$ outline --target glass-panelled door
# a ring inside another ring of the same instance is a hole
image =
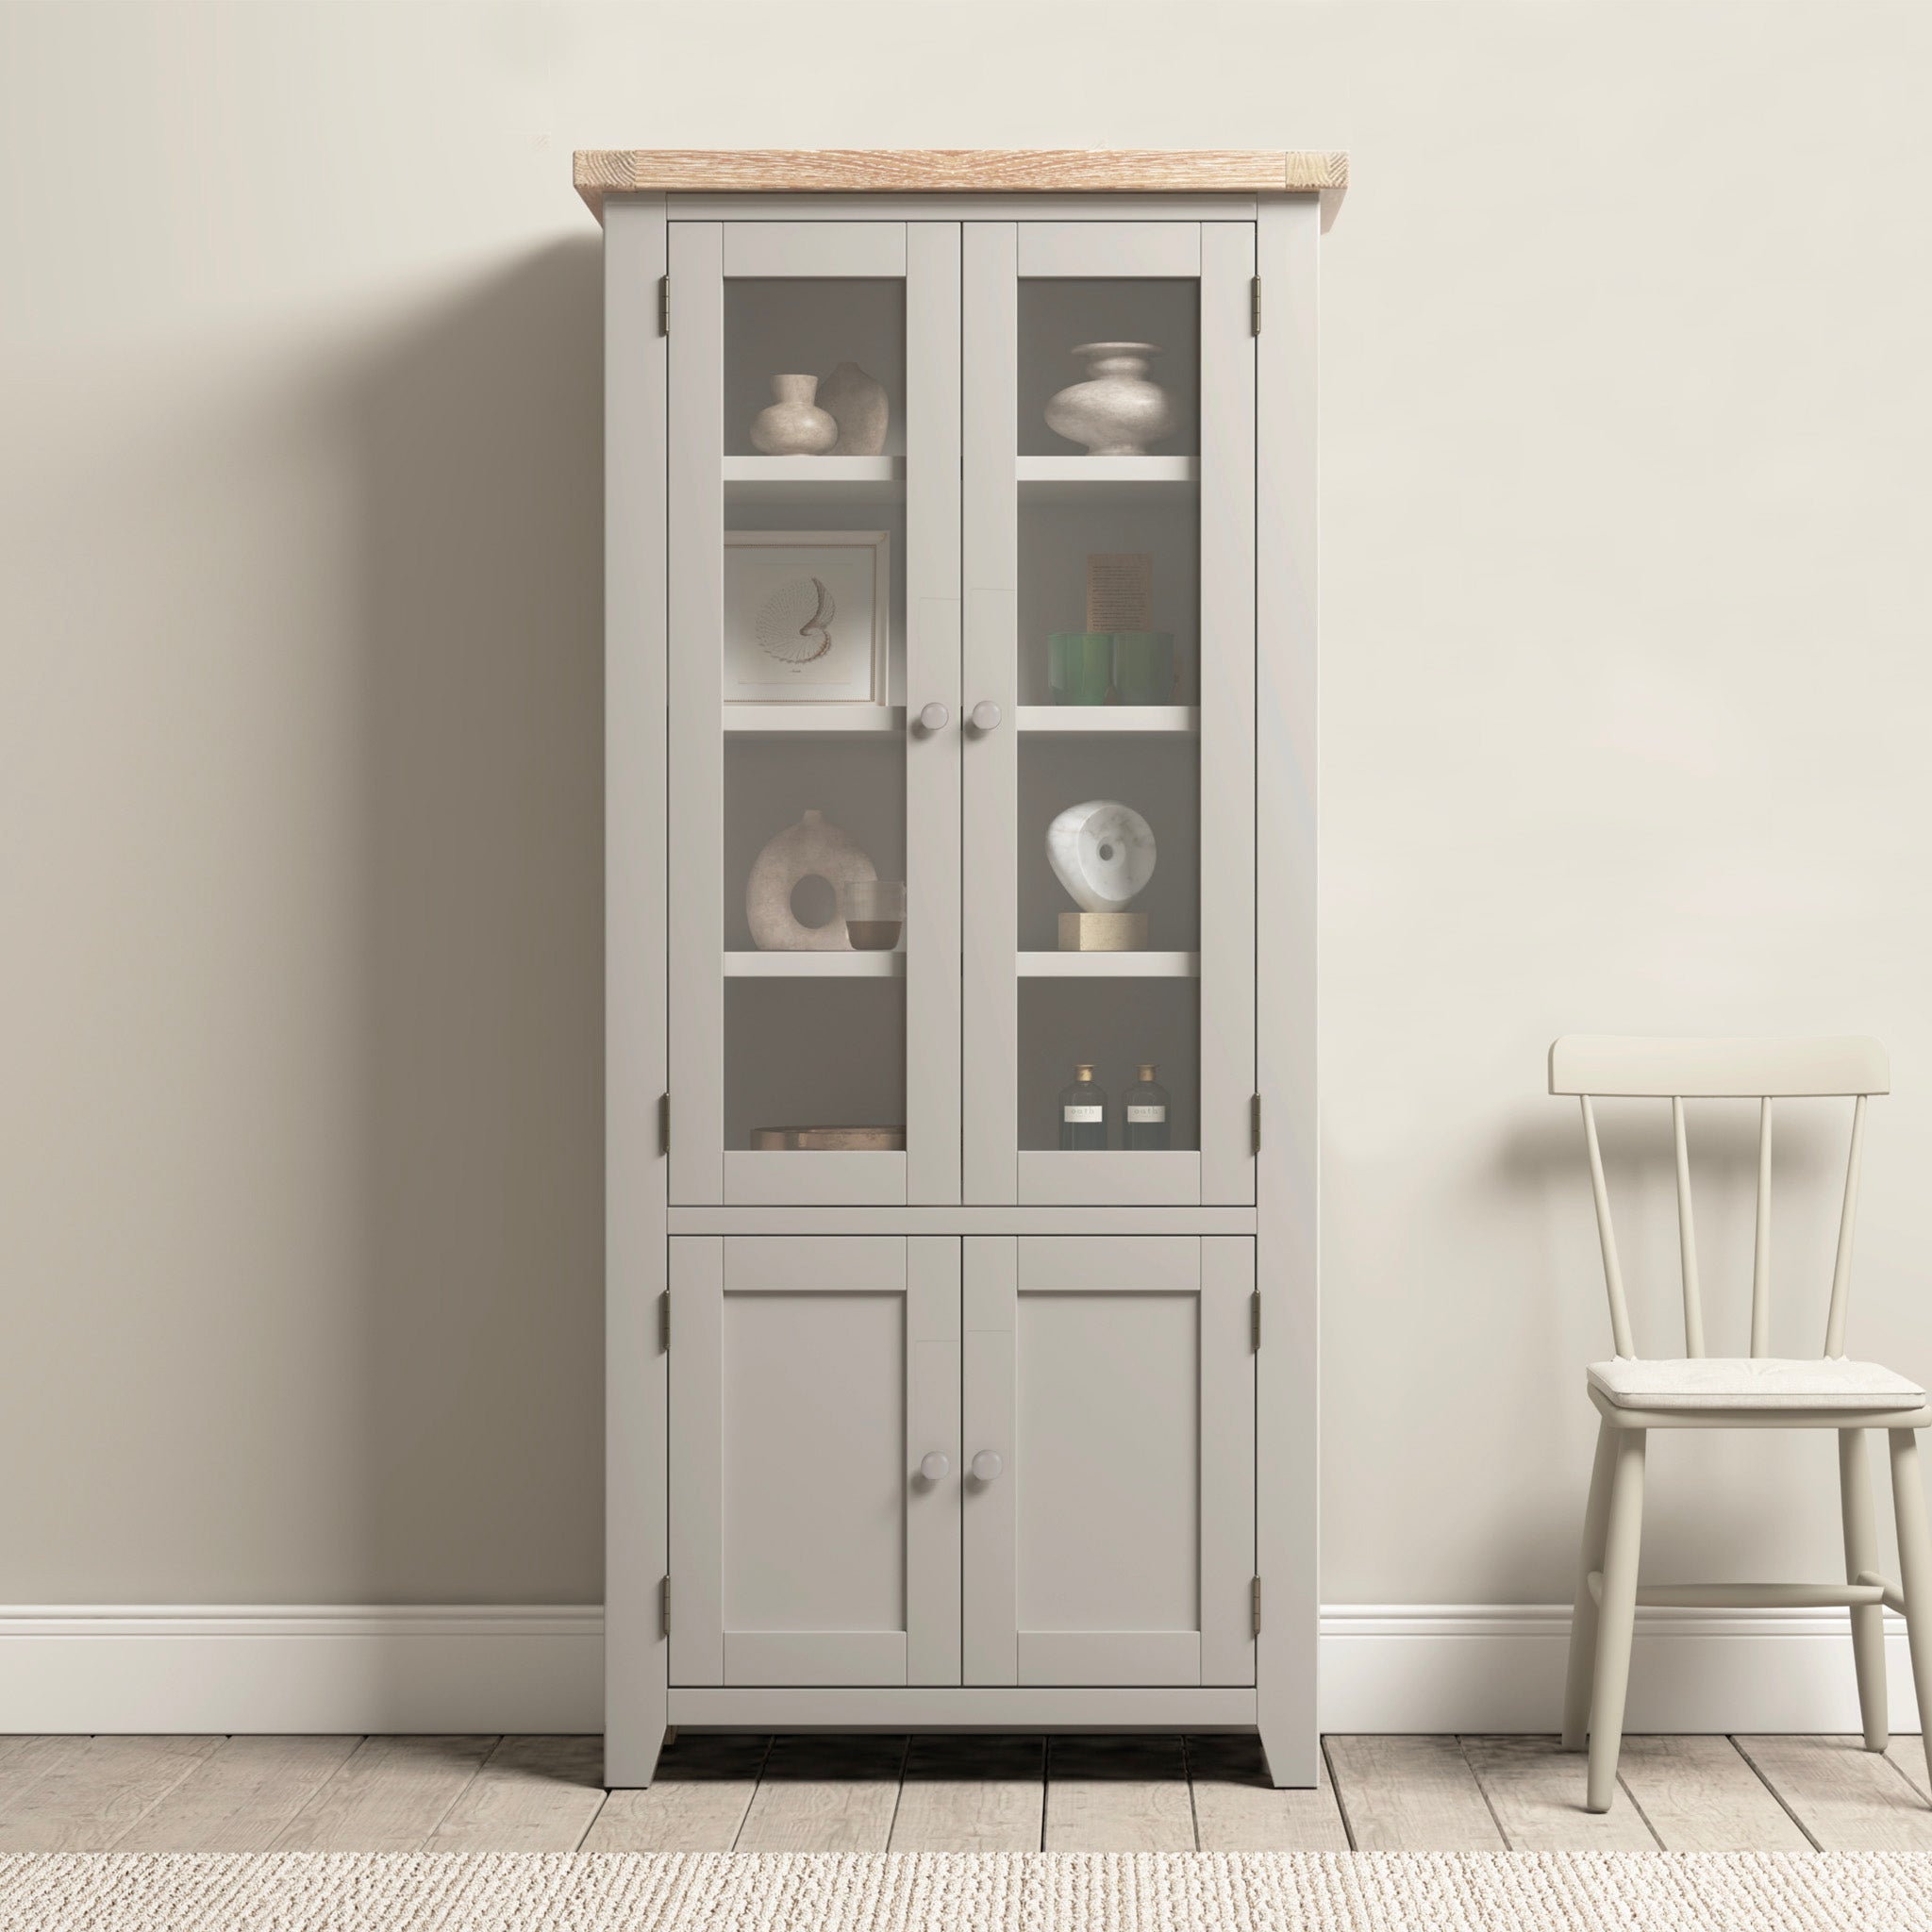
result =
[[[669,461],[671,1200],[680,1204],[943,1204],[959,1200],[959,228],[955,223],[673,222],[668,244]]]
[[[1253,1203],[1255,1023],[1255,230],[1252,223],[967,223],[963,239],[964,899],[964,1199],[991,1204]]]

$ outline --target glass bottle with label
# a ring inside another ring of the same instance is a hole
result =
[[[1106,1092],[1094,1082],[1092,1065],[1083,1063],[1076,1065],[1074,1081],[1059,1092],[1059,1147],[1063,1150],[1106,1150],[1108,1143]]]
[[[1130,1151],[1167,1150],[1170,1146],[1170,1096],[1167,1090],[1157,1083],[1155,1063],[1141,1063],[1138,1069],[1139,1079],[1124,1095],[1124,1146]]]

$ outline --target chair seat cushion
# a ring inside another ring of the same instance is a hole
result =
[[[1657,1409],[1901,1409],[1923,1405],[1925,1391],[1918,1384],[1878,1364],[1848,1359],[1700,1357],[1650,1360],[1622,1357],[1590,1365],[1589,1382],[1617,1407]]]

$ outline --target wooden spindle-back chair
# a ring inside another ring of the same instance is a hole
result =
[[[1887,1052],[1871,1038],[1703,1039],[1566,1036],[1550,1048],[1549,1091],[1579,1098],[1608,1301],[1615,1357],[1590,1366],[1589,1393],[1602,1418],[1586,1513],[1563,1715],[1565,1747],[1589,1750],[1587,1802],[1591,1811],[1607,1810],[1615,1790],[1636,1606],[1641,1604],[1724,1607],[1844,1607],[1848,1609],[1866,1746],[1879,1752],[1888,1744],[1882,1618],[1887,1606],[1904,1612],[1921,1717],[1932,1767],[1932,1555],[1918,1462],[1916,1432],[1932,1422],[1924,1386],[1877,1364],[1846,1359],[1844,1339],[1867,1098],[1890,1091]],[[1830,1428],[1838,1433],[1846,1578],[1845,1584],[1703,1584],[1639,1588],[1638,1570],[1647,1430],[1676,1427]],[[1850,1144],[1823,1348],[1817,1358],[1777,1358],[1770,1354],[1773,1149],[1776,1103],[1824,1096],[1853,1100]],[[1591,1099],[1612,1095],[1670,1100],[1674,1130],[1684,1335],[1682,1357],[1639,1357],[1631,1325]],[[1748,1357],[1707,1356],[1685,1103],[1692,1098],[1751,1099],[1758,1103],[1757,1180]],[[1879,1575],[1866,1433],[1888,1430],[1902,1578],[1897,1584]]]

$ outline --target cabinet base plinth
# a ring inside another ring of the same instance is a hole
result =
[[[743,1729],[876,1728],[1128,1731],[1172,1728],[1247,1730],[1257,1725],[1257,1693],[1253,1688],[892,1687],[873,1688],[673,1688],[669,1693],[669,1722],[681,1727]]]

